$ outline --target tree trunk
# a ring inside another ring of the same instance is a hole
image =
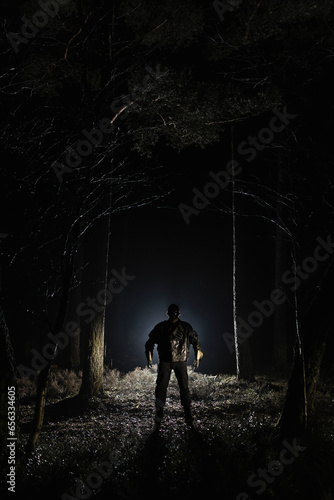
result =
[[[282,226],[284,219],[284,215],[285,209],[283,204],[280,200],[280,196],[283,195],[283,189],[284,183],[282,166],[278,164],[277,183],[277,216],[276,227],[275,250],[275,289],[282,289],[282,284],[281,277],[287,268],[288,262],[287,258],[288,252],[288,245],[286,240],[287,236],[285,234]],[[288,373],[287,346],[287,300],[284,303],[275,307],[273,318],[273,347],[272,364],[274,371],[284,375]]]
[[[237,315],[237,284],[236,275],[237,253],[236,228],[235,192],[235,184],[234,171],[232,168],[232,244],[233,248],[232,253],[232,288],[233,310],[233,317],[234,339],[236,361],[237,379],[240,380],[244,380],[253,381],[254,379],[253,363],[249,339],[240,339],[238,334]],[[231,128],[231,156],[233,162],[234,156],[234,146],[233,125]]]
[[[46,394],[48,377],[54,359],[54,358],[49,359],[45,367],[40,372],[38,376],[35,408],[32,428],[26,447],[26,451],[28,455],[35,450],[36,446],[43,424],[45,412]],[[68,307],[69,296],[73,272],[75,249],[76,248],[72,247],[66,263],[64,267],[63,275],[64,277],[59,309],[56,321],[52,333],[56,335],[61,332],[65,323],[66,315]],[[49,343],[49,339],[47,337],[45,344]],[[54,353],[56,353],[57,346]]]
[[[304,373],[304,359],[303,354],[300,350],[298,341],[296,341],[294,352],[293,364],[290,377],[282,414],[279,421],[279,430],[282,437],[296,437],[302,434],[306,430],[307,424],[307,404],[305,398],[305,393],[306,389]]]
[[[309,422],[313,419],[315,414],[314,401],[314,397],[320,377],[321,368],[321,364],[325,348],[325,344],[329,333],[334,327],[334,314],[330,309],[330,304],[328,300],[332,292],[331,288],[334,276],[334,265],[329,265],[331,272],[327,275],[321,290],[316,299],[304,316],[301,323],[301,327],[302,345],[297,336],[294,354],[293,363],[286,397],[281,417],[278,423],[280,434],[285,437],[294,437],[302,434],[307,430]]]
[[[78,327],[78,334],[70,338],[70,361],[69,366],[70,370],[72,370],[77,374],[79,373],[82,368],[81,350],[80,337],[81,337],[80,332],[80,327]]]
[[[84,240],[84,251],[85,261],[88,265],[83,274],[84,288],[87,292],[87,296],[98,300],[99,307],[103,310],[93,311],[93,318],[91,322],[81,321],[81,339],[83,346],[83,371],[82,382],[78,397],[87,402],[94,397],[100,396],[103,392],[103,378],[105,343],[105,331],[106,295],[108,280],[109,250],[112,201],[112,180],[102,183],[102,205],[99,204],[100,213],[97,221],[94,225],[94,247],[92,244],[90,232],[86,233]],[[113,48],[115,25],[115,6],[112,5],[110,13],[110,22],[105,37],[105,56],[107,72],[101,72],[101,79],[107,84],[110,78],[110,68],[113,64]],[[110,94],[114,97],[113,87]],[[90,175],[86,181],[90,183]],[[104,296],[104,300],[99,297]],[[102,212],[105,216],[101,217]]]
[[[0,394],[0,434],[1,470],[9,472],[8,459],[8,450],[7,445],[12,442],[16,444],[19,441],[7,441],[10,437],[19,439],[19,427],[18,423],[19,411],[19,399],[15,360],[8,329],[1,305],[0,306]],[[9,407],[14,409],[12,413],[16,418],[12,421],[15,425],[15,431],[8,428]],[[16,456],[19,457],[19,453],[16,448]],[[16,466],[19,467],[19,461],[17,461]],[[11,401],[10,406],[8,401]]]
[[[334,318],[332,318],[327,325],[323,324],[322,327],[324,330],[322,334],[314,339],[314,343],[310,345],[306,354],[306,390],[308,397],[308,411],[309,419],[313,418],[315,409],[314,406],[314,398],[320,377],[321,371],[321,365],[323,357],[325,351],[326,341],[331,330],[333,330],[334,324]]]
[[[108,276],[109,249],[111,214],[111,186],[109,186],[110,194],[106,199],[108,204],[105,208],[106,216],[100,218],[98,222],[94,225],[94,239],[89,231],[86,236],[85,249],[86,256],[85,260],[88,264],[84,273],[84,280],[87,287],[87,298],[91,298],[95,301],[96,307],[90,309],[90,317],[81,328],[84,338],[84,352],[82,384],[78,396],[87,401],[94,397],[100,396],[103,392],[104,343],[104,336],[107,292]]]
[[[86,342],[86,350],[84,359],[82,383],[79,394],[83,399],[88,400],[92,398],[101,396],[103,392],[103,370],[104,348],[104,337],[105,315],[105,308],[103,311],[96,313],[96,315],[90,326]]]
[[[32,428],[26,447],[26,452],[28,455],[35,450],[37,443],[43,424],[45,411],[46,395],[46,390],[48,377],[51,366],[51,361],[49,361],[46,367],[42,369],[38,376],[35,407],[34,416],[32,424]]]
[[[238,347],[239,351],[239,361],[240,359],[239,367],[238,380],[245,380],[251,382],[255,380],[254,374],[253,361],[249,339],[245,339],[241,345],[240,342]]]
[[[83,274],[82,270],[84,263],[83,247],[78,245],[78,247],[75,259],[75,275],[76,283],[73,283],[73,287],[70,294],[68,313],[68,320],[72,321],[78,325],[78,334],[70,338],[70,342],[68,350],[68,367],[76,373],[78,374],[80,370],[82,370],[83,361],[82,357],[81,340],[82,338],[80,324],[81,326],[81,319],[77,311],[77,308],[83,298],[83,286],[82,288]]]
[[[238,335],[237,320],[237,300],[236,291],[237,293],[236,284],[236,225],[235,202],[235,185],[234,172],[232,175],[232,296],[233,318],[234,339],[235,345],[236,368],[238,380],[240,376],[240,350],[239,352],[240,344]],[[233,152],[233,126],[231,129],[232,138],[231,139],[231,148]]]

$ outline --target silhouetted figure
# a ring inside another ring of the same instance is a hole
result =
[[[155,393],[155,421],[156,429],[159,429],[162,418],[171,371],[174,370],[178,383],[180,391],[181,403],[184,408],[185,414],[185,419],[188,425],[192,425],[193,421],[191,413],[191,399],[188,384],[187,362],[191,343],[193,347],[195,356],[195,367],[198,367],[200,360],[203,356],[197,334],[189,323],[184,322],[179,319],[180,313],[179,307],[175,304],[171,304],[168,308],[167,314],[170,319],[158,323],[150,333],[149,338],[145,345],[145,352],[147,360],[147,367],[152,367],[153,350],[156,343],[159,357],[158,372]]]

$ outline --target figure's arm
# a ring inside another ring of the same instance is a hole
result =
[[[154,328],[149,335],[149,338],[145,344],[145,353],[147,361],[147,367],[151,369],[152,365],[153,352],[156,341],[156,329]]]
[[[200,360],[202,359],[203,355],[203,353],[201,349],[201,345],[199,341],[197,332],[193,330],[191,330],[189,338],[190,338],[190,342],[193,346],[195,359],[194,364],[195,369],[198,368]]]
[[[152,363],[152,357],[153,353],[152,352],[148,350],[148,351],[144,352],[146,353],[147,364],[147,368],[152,368],[153,364]]]

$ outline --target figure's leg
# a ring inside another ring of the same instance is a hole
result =
[[[155,423],[157,427],[159,427],[162,419],[163,415],[164,406],[166,401],[167,390],[170,378],[171,372],[171,363],[165,362],[160,362],[158,366],[158,372],[156,384],[155,395]]]
[[[190,392],[188,384],[188,380],[187,363],[185,362],[177,362],[173,364],[175,373],[178,383],[180,391],[181,403],[184,408],[186,422],[191,425],[193,421],[191,413],[191,401]]]

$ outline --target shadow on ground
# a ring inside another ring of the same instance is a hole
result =
[[[185,425],[169,419],[170,429],[167,422],[158,432],[152,431],[146,438],[138,450],[132,462],[127,464],[126,470],[119,470],[118,475],[110,484],[103,487],[97,497],[98,499],[115,498],[133,499],[140,498],[158,498],[162,500],[173,498],[183,500],[201,498],[206,498],[213,495],[218,495],[222,498],[232,498],[238,483],[239,468],[230,459],[223,465],[208,442],[204,434],[195,428],[189,428]],[[227,444],[221,441],[215,444],[220,448],[222,456],[227,450]]]

